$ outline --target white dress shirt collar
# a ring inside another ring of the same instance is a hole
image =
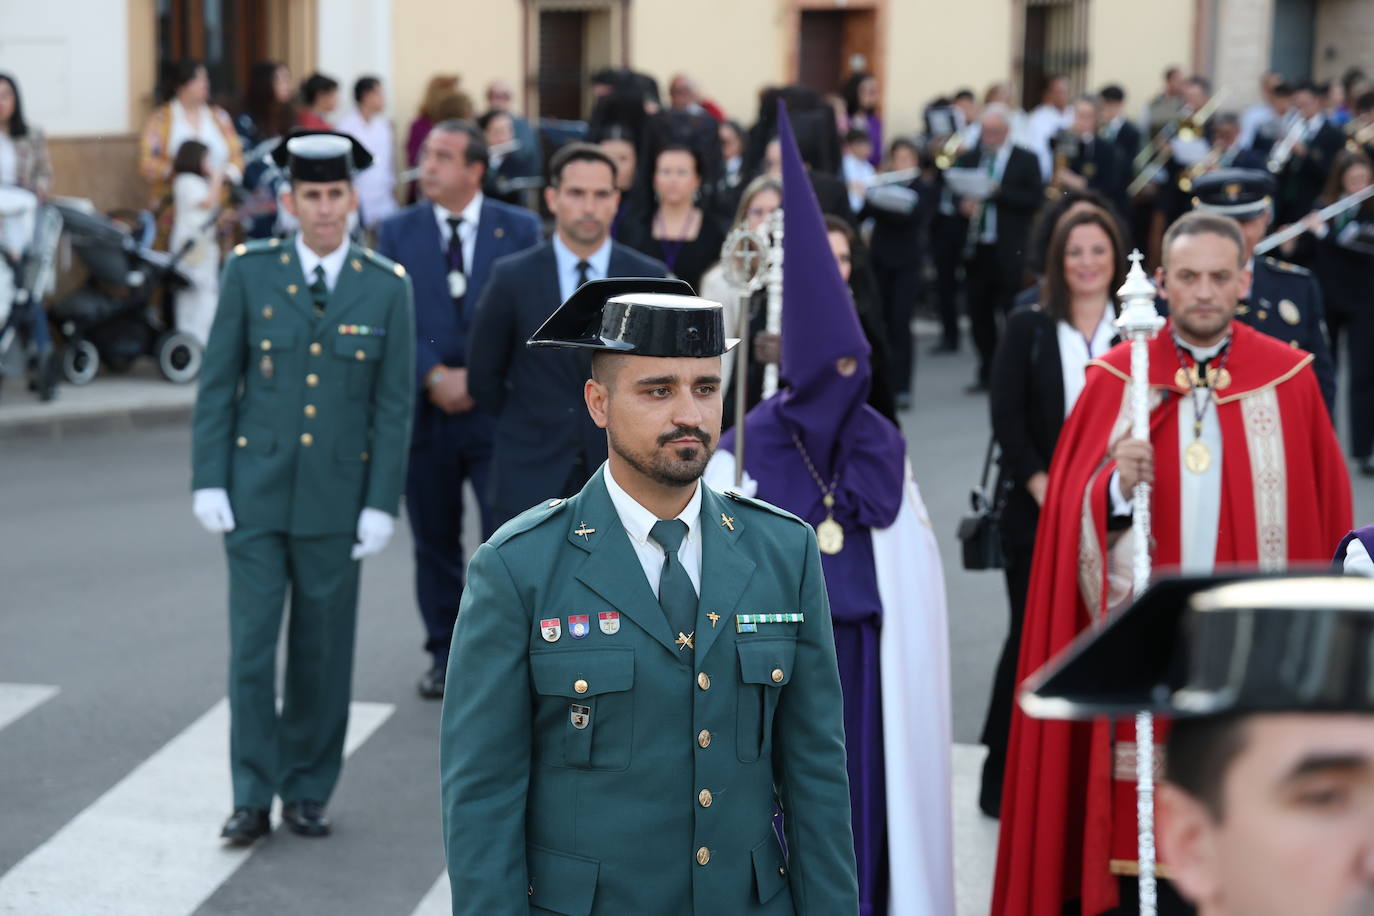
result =
[[[649,543],[658,546],[650,536],[651,529],[659,519],[623,489],[614,478],[609,461],[604,466],[604,476],[606,487],[620,519],[631,540],[639,544]],[[702,497],[700,480],[698,481],[694,493],[684,509],[676,517],[688,526],[688,539],[695,536],[699,528]]]
[[[555,230],[551,239],[556,261],[561,301],[566,301],[578,287],[578,274],[577,265],[582,259],[570,250]],[[605,279],[609,274],[609,265],[612,249],[612,241],[609,234],[599,249],[586,258],[590,266],[588,273],[588,280]]]
[[[332,293],[350,248],[350,242],[347,237],[338,248],[322,257],[309,248],[304,242],[302,234],[298,232],[295,237],[295,247],[300,260],[301,268],[307,284],[314,282],[314,270],[317,265],[323,266],[326,286]]]
[[[460,232],[470,231],[475,233],[480,221],[481,208],[485,197],[479,190],[461,212],[455,213],[435,203],[433,208],[437,224],[442,238],[447,241],[450,234],[449,219],[456,217],[463,221],[460,227]]]

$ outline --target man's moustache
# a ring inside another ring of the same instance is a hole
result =
[[[709,446],[711,437],[706,433],[698,428],[680,427],[659,437],[658,444],[661,446],[678,439],[687,438],[696,438],[705,446]]]

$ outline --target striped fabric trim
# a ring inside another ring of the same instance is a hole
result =
[[[1282,571],[1287,566],[1287,522],[1286,465],[1282,432],[1282,423],[1275,389],[1270,387],[1256,392],[1240,401],[1251,467],[1259,569],[1263,571]]]

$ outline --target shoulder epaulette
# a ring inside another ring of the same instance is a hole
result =
[[[503,524],[487,541],[493,546],[498,546],[518,535],[536,528],[548,521],[560,516],[568,500],[560,498],[546,500],[523,512]]]
[[[745,495],[734,489],[723,490],[723,495],[734,502],[767,512],[800,524],[804,524],[803,520],[796,515],[766,501]]]
[[[1264,256],[1263,261],[1270,266],[1277,270],[1302,276],[1310,275],[1310,271],[1304,267],[1269,256]]]
[[[367,261],[374,266],[400,277],[406,276],[405,268],[399,264],[369,248],[361,248]]]
[[[234,255],[241,256],[266,253],[276,250],[283,243],[276,237],[267,239],[255,239],[236,245],[233,250]]]

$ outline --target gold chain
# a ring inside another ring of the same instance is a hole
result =
[[[823,480],[816,470],[802,442],[796,433],[792,432],[792,438],[804,461],[811,476],[823,495],[823,503],[828,510],[835,504],[833,495],[837,487],[839,474],[837,470],[834,480],[827,489]]]

